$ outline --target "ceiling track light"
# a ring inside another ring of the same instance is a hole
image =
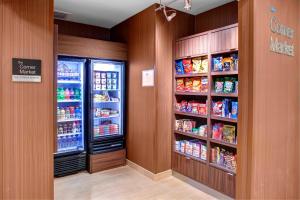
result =
[[[185,4],[184,9],[188,11],[190,11],[192,6],[192,0],[184,0],[185,2]]]

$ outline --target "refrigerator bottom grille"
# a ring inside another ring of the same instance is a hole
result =
[[[124,140],[122,139],[118,139],[120,140],[110,141],[100,142],[94,143],[90,143],[90,154],[96,154],[110,152],[122,149],[124,149]]]
[[[75,155],[60,157],[58,157],[54,158],[54,176],[56,177],[60,177],[69,175],[74,174],[86,169],[86,152]]]

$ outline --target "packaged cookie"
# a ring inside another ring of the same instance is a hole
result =
[[[194,58],[193,60],[192,58],[193,68],[193,73],[202,73],[204,72],[200,72],[202,71],[201,68],[202,67],[201,64],[202,63],[201,58]]]
[[[176,74],[180,75],[184,74],[183,60],[182,62],[182,60],[178,60],[175,62],[175,66]]]
[[[193,71],[192,63],[191,59],[183,59],[182,63],[183,61],[184,73],[187,74],[191,74]]]

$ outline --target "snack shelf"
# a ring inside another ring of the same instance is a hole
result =
[[[211,74],[213,76],[219,76],[234,75],[238,75],[238,71],[212,71]]]
[[[184,156],[188,159],[190,159],[201,162],[206,164],[206,160],[203,160],[199,158],[189,155],[188,155],[184,153],[182,153],[178,151],[174,150],[174,152],[180,155]]]
[[[63,120],[57,120],[57,123],[72,122],[79,121],[82,121],[82,119],[65,119]]]
[[[211,119],[215,120],[224,121],[228,122],[237,123],[237,119],[228,118],[224,117],[214,116],[212,114]]]
[[[219,144],[225,146],[233,148],[237,148],[237,144],[227,142],[220,140],[218,140],[210,138],[211,139],[209,139],[211,143]]]
[[[196,96],[206,96],[209,94],[206,92],[181,92],[177,91],[176,90],[175,95],[181,95]]]
[[[75,80],[58,80],[57,83],[60,84],[81,84],[81,81],[77,80],[79,81]]]
[[[209,163],[209,165],[216,168],[224,171],[234,175],[236,174],[236,172],[227,168],[217,164],[213,163]]]
[[[238,97],[238,94],[236,93],[219,93],[213,92],[212,91],[211,96],[218,97]]]
[[[180,115],[188,116],[200,118],[207,118],[207,115],[202,115],[196,114],[185,112],[183,112],[175,111],[175,114]]]
[[[191,137],[193,138],[202,140],[207,141],[207,137],[203,136],[200,136],[193,133],[188,132],[184,132],[175,130],[173,131],[177,134],[186,136]]]
[[[57,103],[79,103],[82,101],[80,100],[58,100]]]
[[[204,75],[204,77],[208,76],[208,73],[196,73],[194,74],[180,74],[182,75],[177,74],[176,73],[175,78],[181,78],[196,77],[203,77]]]

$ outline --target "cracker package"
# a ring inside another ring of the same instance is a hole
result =
[[[191,74],[193,70],[192,62],[191,59],[183,59],[182,63],[183,61],[184,73],[187,74]]]
[[[193,73],[204,73],[202,72],[201,71],[202,65],[201,67],[202,63],[201,58],[194,58],[193,60],[192,58],[193,68]]]

